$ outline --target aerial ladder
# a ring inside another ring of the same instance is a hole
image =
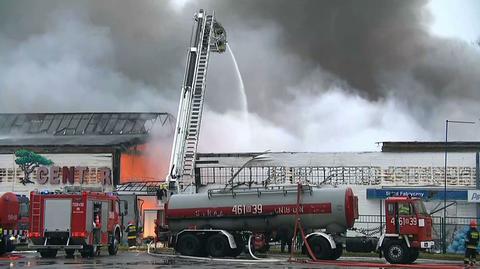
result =
[[[189,50],[188,49],[184,81],[182,86],[176,126],[171,156],[169,174],[167,178],[170,188],[177,192],[181,192],[192,193],[196,192],[195,183],[195,162],[204,101],[205,97],[207,71],[210,52],[216,52],[221,53],[226,50],[226,34],[224,28],[215,20],[214,13],[208,15],[202,8],[194,17],[195,21],[193,27]]]

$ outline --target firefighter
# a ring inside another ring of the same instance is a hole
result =
[[[409,205],[404,203],[400,203],[399,206],[398,214],[401,215],[410,215],[410,209]]]
[[[288,250],[288,253],[291,253],[292,239],[293,235],[293,231],[287,227],[282,227],[279,229],[278,236],[280,238],[281,248],[281,253],[284,253],[285,251],[286,246]]]
[[[284,253],[285,251],[285,250],[286,245],[288,249],[288,253],[291,253],[292,239],[290,238],[282,238],[281,243],[281,253]]]
[[[101,229],[101,226],[100,215],[101,214],[97,213],[96,212],[93,224],[94,228],[99,229]]]
[[[137,228],[133,221],[130,221],[126,229],[128,244],[129,247],[135,247],[137,242]]]
[[[101,227],[102,227],[100,215],[100,210],[97,208],[94,212],[93,224],[93,228],[95,243],[98,244],[100,243],[101,239]]]
[[[470,224],[470,228],[466,235],[465,242],[465,253],[464,264],[468,264],[473,265],[476,263],[476,258],[478,242],[479,242],[480,234],[477,230],[477,224],[476,220],[471,220]]]

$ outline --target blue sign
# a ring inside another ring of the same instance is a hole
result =
[[[383,189],[367,189],[367,199],[384,199],[388,197],[395,196],[405,196],[418,197],[424,200],[444,200],[445,198],[444,191],[437,189],[406,189],[387,188]],[[462,200],[466,201],[468,196],[467,194],[467,190],[447,190],[446,197],[447,200]]]

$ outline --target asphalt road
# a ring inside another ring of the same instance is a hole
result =
[[[152,256],[144,252],[119,252],[117,256],[110,256],[106,253],[102,253],[101,257],[87,258],[81,258],[78,254],[73,258],[66,258],[62,252],[54,259],[42,259],[39,254],[34,252],[22,252],[13,254],[11,257],[4,257],[0,258],[0,268],[42,268],[55,269],[72,268],[79,269],[102,268],[127,268],[131,269],[158,268],[193,268],[197,269],[210,268],[227,268],[231,269],[252,268],[258,269],[265,268],[348,268],[365,268],[360,265],[350,264],[324,265],[326,264],[305,264],[282,262],[258,263],[242,260],[230,262],[220,261],[202,261],[166,256]],[[435,268],[440,269],[443,264],[449,264],[452,268],[457,266],[461,269],[461,261],[444,262],[431,260],[418,260],[418,268]],[[349,263],[360,260],[364,262],[383,262],[376,258],[342,258],[341,261]],[[438,264],[440,267],[432,267],[431,264]],[[382,268],[381,264],[376,268]]]

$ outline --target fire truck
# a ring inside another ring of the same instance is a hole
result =
[[[106,246],[110,255],[116,255],[122,235],[122,217],[127,213],[128,207],[114,194],[84,191],[74,192],[30,192],[30,213],[29,248],[37,250],[43,258],[54,258],[59,250],[65,250],[66,256],[73,256],[77,249],[83,257],[92,257],[100,254],[100,249]]]
[[[413,263],[418,257],[420,250],[430,249],[435,245],[432,236],[432,218],[426,210],[423,202],[420,198],[402,197],[390,197],[385,200],[385,211],[386,221],[385,230],[379,239],[376,249],[382,253],[388,262],[396,264],[401,263]]]
[[[13,231],[15,231],[19,217],[19,202],[17,196],[13,193],[7,192],[0,197],[0,255],[3,255],[4,253],[13,251],[15,248],[15,235]]]
[[[203,256],[207,255],[215,257],[238,256],[250,243],[253,250],[266,250],[273,234],[285,233],[291,237],[294,233],[296,217],[301,221],[303,230],[308,232],[303,245],[302,252],[309,255],[312,259],[335,260],[341,256],[345,247],[348,252],[377,252],[392,264],[406,264],[414,262],[418,257],[420,251],[430,249],[434,244],[432,237],[432,218],[427,212],[422,201],[418,198],[404,197],[390,197],[385,200],[385,227],[380,237],[347,237],[345,232],[353,228],[355,220],[358,216],[358,201],[350,188],[341,188],[302,186],[300,190],[301,199],[296,202],[299,191],[293,186],[273,186],[265,188],[239,188],[232,190],[211,190],[205,193],[182,195],[171,195],[163,220],[158,219],[157,234],[165,240],[169,235],[171,244],[180,254],[194,256]],[[245,240],[244,233],[253,235],[250,242]]]

